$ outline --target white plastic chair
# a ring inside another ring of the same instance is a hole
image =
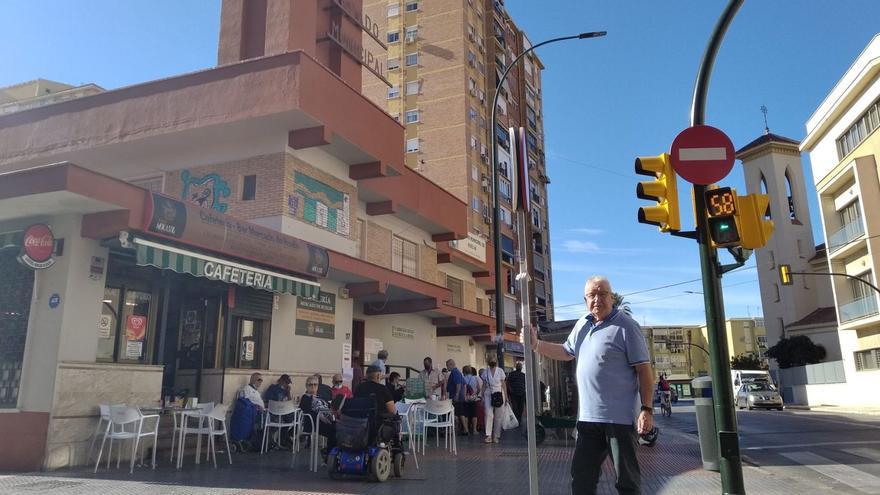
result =
[[[296,436],[296,417],[295,413],[298,408],[292,401],[269,401],[267,406],[263,428],[263,435],[261,447],[261,454],[266,452],[269,442],[269,432],[270,428],[276,428],[279,436],[279,444],[281,441],[280,437],[282,428],[293,428]],[[289,422],[283,418],[289,415],[293,415]]]
[[[422,440],[422,454],[425,455],[426,435],[428,428],[433,428],[437,430],[435,439],[437,448],[439,445],[439,438],[440,430],[444,430],[445,435],[444,444],[446,449],[451,449],[454,455],[457,455],[457,450],[455,432],[455,421],[454,408],[451,400],[441,400],[435,401],[431,400],[426,403],[424,410],[424,415],[423,430],[424,434]]]
[[[179,438],[177,468],[181,468],[185,450],[186,438],[188,434],[197,434],[195,463],[200,464],[201,446],[201,439],[202,435],[210,435],[211,431],[211,427],[207,423],[207,415],[219,406],[215,406],[213,402],[199,403],[194,410],[189,410],[181,412],[181,419],[179,427]],[[210,450],[206,448],[206,461],[210,454]],[[196,426],[191,425],[193,421],[197,422]]]
[[[414,461],[417,469],[419,469],[415,444],[417,435],[414,434],[415,424],[413,416],[415,410],[420,408],[415,405],[398,402],[395,405],[396,411],[401,418],[401,426],[399,434],[400,441],[403,442],[405,436],[406,436],[409,447],[412,452]]]
[[[209,445],[215,469],[217,467],[215,441],[215,436],[224,436],[229,464],[232,465],[231,452],[228,439],[228,431],[226,425],[226,417],[228,406],[220,404],[214,407],[211,411],[205,414],[205,418],[207,423]]]
[[[173,426],[172,435],[172,443],[170,457],[169,461],[173,461],[176,446],[179,451],[180,435],[182,431],[183,424],[187,419],[187,415],[193,411],[174,409],[172,411]],[[210,411],[214,406],[214,402],[207,402],[205,403],[198,404],[194,407],[203,412]]]
[[[97,472],[103,453],[105,443],[109,438],[110,442],[108,449],[107,466],[109,468],[114,440],[127,441],[132,441],[132,446],[130,464],[130,473],[133,473],[133,469],[136,458],[137,448],[141,444],[141,459],[143,463],[143,444],[139,442],[141,438],[153,436],[152,468],[155,469],[156,462],[157,439],[160,415],[156,414],[152,415],[143,415],[137,408],[118,405],[109,407],[109,420],[101,444],[95,470]],[[155,419],[152,429],[145,432],[145,423],[146,419]],[[120,466],[122,447],[120,446],[117,458],[117,468]]]
[[[90,459],[95,443],[100,434],[103,442],[103,438],[110,420],[110,405],[104,404],[99,404],[99,410],[100,414],[96,426],[90,445],[88,452],[88,458]]]

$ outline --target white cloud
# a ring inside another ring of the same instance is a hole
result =
[[[601,251],[598,244],[589,241],[569,240],[565,240],[562,247],[566,251],[573,253],[598,253]]]
[[[573,228],[571,229],[567,229],[569,232],[581,234],[592,235],[599,235],[604,234],[604,230],[595,228]]]

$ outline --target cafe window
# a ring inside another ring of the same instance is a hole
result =
[[[151,345],[153,321],[155,317],[153,293],[124,286],[107,286],[104,290],[101,315],[98,325],[97,360],[111,362],[148,363],[148,351]]]

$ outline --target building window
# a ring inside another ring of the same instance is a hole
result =
[[[514,244],[512,239],[506,236],[502,235],[502,261],[512,265],[514,261]]]
[[[413,53],[411,54],[407,54],[406,57],[406,66],[414,66],[418,65],[418,55],[417,53]]]
[[[407,27],[405,31],[405,39],[407,43],[411,43],[415,42],[418,36],[418,26],[413,26],[411,27]]]
[[[873,283],[872,271],[868,271],[856,277],[861,280],[848,279],[853,297],[853,301],[857,301],[874,297],[874,292],[868,285],[862,282],[863,281],[870,283]]]
[[[475,108],[471,107],[470,107],[468,111],[470,121],[471,120],[476,121],[478,116],[477,110]]]
[[[405,11],[408,12],[413,12],[418,10],[418,2],[410,2],[405,5]]]
[[[421,81],[412,81],[406,83],[406,95],[416,95],[420,93]]]
[[[527,134],[526,138],[529,151],[536,153],[537,153],[537,139],[535,135],[530,131]]]
[[[855,363],[857,371],[868,371],[880,369],[880,348],[874,348],[872,349],[854,352]]]
[[[510,269],[505,271],[506,275],[506,287],[507,293],[512,295],[516,294],[516,275],[512,269]]]
[[[462,281],[456,278],[447,275],[446,280],[446,287],[450,289],[451,295],[451,300],[449,301],[451,305],[459,308],[463,307],[463,285]]]
[[[509,203],[512,201],[511,192],[511,186],[510,182],[505,179],[501,179],[499,182],[499,190],[502,198]]]
[[[388,87],[387,94],[387,98],[390,99],[398,98],[400,95],[400,87],[396,85],[389,88]]]
[[[356,226],[355,230],[356,234],[355,243],[355,248],[356,256],[360,259],[365,260],[366,244],[366,224],[364,220],[360,219],[356,219]]]
[[[867,109],[837,141],[838,159],[842,159],[852,151],[856,147],[872,132],[880,126],[880,99],[878,99]]]
[[[393,17],[398,16],[400,12],[400,8],[398,4],[394,4],[392,5],[388,5],[387,12],[387,17]]]
[[[502,206],[501,208],[500,206],[500,213],[501,221],[507,225],[512,227],[513,223],[512,222],[512,216],[510,210],[507,209]]]
[[[472,199],[472,209],[475,211],[479,212],[481,209],[480,199],[478,197],[474,196]]]
[[[399,37],[400,33],[398,32],[390,32],[388,33],[387,34],[387,42],[390,43],[394,43],[399,42]]]
[[[533,227],[537,230],[542,230],[541,211],[537,208],[532,207],[531,211],[532,221]]]
[[[505,127],[500,124],[496,124],[496,136],[498,144],[508,151],[510,150],[509,131]]]
[[[414,277],[418,277],[418,247],[415,243],[393,235],[392,242],[392,270]]]
[[[473,181],[475,181],[479,182],[480,180],[480,175],[478,167],[472,164],[471,168],[472,172],[471,176]]]
[[[163,192],[164,186],[164,178],[163,174],[158,176],[135,179],[128,181],[132,184],[142,188],[146,189],[151,192],[159,193]]]
[[[98,361],[147,363],[147,352],[152,346],[150,329],[153,325],[153,315],[151,311],[152,293],[123,286],[107,286],[104,290],[101,316],[99,327],[96,357]]]
[[[406,124],[415,123],[419,122],[419,112],[418,108],[413,110],[407,110],[405,114],[405,120]]]
[[[414,152],[418,152],[420,143],[418,138],[411,138],[413,139],[408,139],[406,143],[406,152],[409,153]]]
[[[399,68],[400,66],[400,62],[398,58],[392,58],[387,61],[387,69],[390,70],[394,70]]]
[[[256,175],[245,175],[242,180],[242,193],[241,197],[242,201],[250,201],[255,199],[256,193]]]

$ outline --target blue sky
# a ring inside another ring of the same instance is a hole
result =
[[[608,30],[608,37],[547,46],[538,52],[546,67],[543,77],[548,174],[550,178],[550,217],[557,319],[577,317],[584,307],[580,304],[584,278],[595,273],[609,275],[617,291],[627,295],[638,321],[649,324],[704,323],[702,296],[684,292],[702,290],[699,282],[635,294],[639,291],[700,278],[696,243],[658,233],[654,227],[636,223],[636,208],[649,203],[635,198],[635,183],[648,178],[633,174],[634,157],[666,152],[675,135],[687,126],[694,77],[707,38],[725,2],[717,0],[645,2],[546,0],[507,0],[506,6],[533,42],[583,31]],[[119,1],[115,0],[59,1],[6,0],[0,23],[0,87],[40,77],[75,84],[93,82],[110,89],[214,66],[216,61],[220,0]],[[738,149],[760,135],[764,125],[760,105],[767,105],[771,132],[802,140],[805,121],[866,44],[880,29],[880,2],[873,0],[808,1],[788,2],[747,0],[734,22],[718,55],[709,96],[707,122],[726,131]],[[747,268],[724,277],[726,316],[760,316],[762,312],[755,268]],[[693,226],[689,188],[680,182],[683,228]],[[744,189],[739,162],[722,184]],[[808,189],[817,241],[821,243],[821,227],[816,224],[815,192]]]

